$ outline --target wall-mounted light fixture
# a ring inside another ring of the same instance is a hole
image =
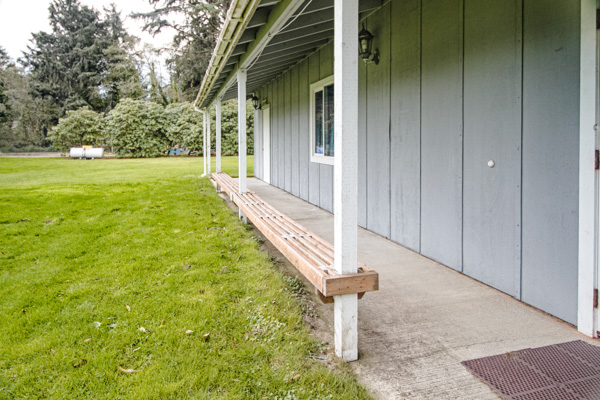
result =
[[[259,110],[261,108],[260,101],[253,92],[251,99],[253,106],[255,110]]]
[[[363,23],[362,29],[359,33],[359,54],[365,63],[373,63],[378,64],[379,60],[379,53],[378,49],[372,50],[373,41],[374,37],[369,31],[365,29],[364,25]]]

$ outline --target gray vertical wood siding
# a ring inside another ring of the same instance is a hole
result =
[[[309,67],[308,60],[303,60],[299,65],[298,94],[298,104],[299,150],[299,182],[300,198],[309,201],[309,179],[310,157],[310,149],[309,126],[310,122],[309,113]]]
[[[300,192],[299,186],[300,174],[299,168],[300,166],[299,157],[299,116],[298,103],[299,91],[297,90],[298,86],[299,72],[299,66],[297,65],[291,69],[291,88],[295,89],[291,91],[291,109],[290,113],[291,117],[291,146],[291,193],[299,198]]]
[[[389,238],[390,234],[390,58],[390,11],[391,3],[387,3],[381,10],[366,21],[365,26],[375,37],[373,46],[378,48],[381,55],[379,64],[368,64],[366,71],[367,100],[366,115],[368,144],[367,149],[367,229]]]
[[[395,23],[391,33],[391,89],[391,109],[390,120],[391,126],[390,149],[390,197],[391,201],[390,216],[391,239],[415,251],[420,251],[420,236],[421,164],[420,104],[421,90],[420,85],[421,57],[421,9],[419,0],[392,2],[391,18]]]
[[[522,297],[524,301],[572,323],[576,323],[577,295],[578,213],[578,198],[579,96],[579,38],[580,2],[555,0],[541,1],[525,1],[524,8],[523,47],[523,179],[522,234],[523,238],[522,271]]]
[[[271,125],[271,183],[276,186],[281,188],[283,186],[279,179],[279,173],[283,168],[279,161],[279,148],[278,144],[282,129],[281,125],[282,117],[282,110],[279,103],[280,96],[278,87],[281,80],[279,77],[272,82],[272,92],[271,117],[272,120]]]
[[[284,128],[282,132],[284,137],[284,147],[283,151],[284,157],[284,189],[288,192],[292,192],[292,149],[293,131],[291,123],[292,119],[292,95],[293,91],[291,89],[291,73],[283,74],[284,84],[284,98],[282,106],[284,110]]]
[[[579,55],[579,2],[552,0],[392,0],[362,22],[375,36],[374,46],[382,53],[379,65],[359,63],[358,222],[362,226],[572,323],[576,322],[577,306]],[[310,84],[333,74],[333,50],[331,42],[262,88],[260,94],[271,106],[272,184],[331,212],[333,207],[333,166],[310,162]]]
[[[277,128],[276,132],[277,138],[277,154],[276,163],[277,167],[275,170],[277,177],[278,186],[285,190],[286,156],[285,149],[286,127],[286,123],[285,94],[286,96],[285,86],[286,76],[290,76],[287,73],[277,78],[277,91],[278,91],[276,107],[278,109],[277,122]]]
[[[482,2],[478,0],[465,0],[464,37],[464,113],[463,260],[463,272],[520,299],[520,292],[521,146],[521,39],[522,7],[521,0],[508,0],[492,2]],[[493,168],[487,165],[490,160],[495,163]]]
[[[259,110],[254,110],[254,155],[255,153],[254,162],[254,176],[260,179],[264,180],[263,171],[263,139],[262,135],[263,131],[262,120],[262,112]]]
[[[462,44],[462,0],[429,0],[422,3],[421,100],[421,253],[457,270],[462,270],[462,115],[463,111],[462,92]]]
[[[358,96],[358,152],[358,171],[357,175],[358,191],[357,217],[358,225],[365,228],[367,227],[367,152],[368,147],[367,132],[367,100],[366,91],[367,87],[366,76],[366,71],[367,67],[365,63],[359,61],[359,68],[358,77],[359,81]]]

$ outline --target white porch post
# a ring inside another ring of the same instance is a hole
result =
[[[206,153],[206,142],[207,130],[206,119],[207,119],[206,115],[206,111],[202,111],[203,123],[203,173],[202,177],[206,176],[207,172]]]
[[[207,108],[205,113],[207,129],[206,142],[207,153],[206,162],[207,175],[210,179],[211,175],[211,117],[210,108]]]
[[[221,116],[222,118],[221,107],[222,103],[220,98],[218,98],[215,105],[216,113],[216,172],[221,172]]]
[[[596,275],[596,249],[598,245],[597,180],[597,173],[594,168],[596,143],[596,134],[595,130],[597,106],[596,91],[597,86],[596,35],[596,16],[597,0],[582,0],[581,7],[580,110],[580,142],[579,165],[579,241],[578,292],[578,331],[595,338],[598,330],[593,300],[598,277]]]
[[[238,153],[239,193],[246,193],[247,189],[247,177],[246,156],[247,152],[246,145],[246,85],[247,73],[245,69],[240,69],[237,71],[238,93]],[[246,216],[240,211],[239,215],[246,223],[247,221]]]
[[[334,187],[334,263],[338,274],[357,273],[357,164],[358,110],[358,0],[335,0],[334,25],[334,84],[335,92],[334,115],[335,148]],[[357,294],[334,296],[335,353],[346,361],[358,360],[357,324],[358,312],[358,301]]]

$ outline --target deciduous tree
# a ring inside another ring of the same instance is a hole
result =
[[[202,125],[203,119],[202,113],[196,112],[191,103],[173,103],[166,107],[169,122],[169,126],[167,130],[167,135],[171,141],[172,145],[178,144],[182,147],[202,155],[203,137]]]
[[[96,146],[100,144],[104,138],[104,120],[102,115],[93,111],[88,108],[83,108],[78,110],[73,110],[67,111],[66,117],[60,119],[58,124],[53,128],[49,137],[56,149],[65,151],[72,147],[80,147],[83,145],[91,145]]]
[[[38,151],[49,144],[46,138],[48,130],[58,112],[52,100],[47,98],[33,96],[32,84],[29,76],[23,68],[13,63],[4,52],[0,68],[0,90],[1,94],[0,107],[0,120],[4,121],[0,123],[0,149],[14,151]]]
[[[156,103],[152,102],[128,99],[124,99],[107,115],[106,120],[107,131],[110,136],[110,144],[115,147],[117,156],[122,157],[154,157],[166,154],[170,144],[166,134],[167,122],[164,107]]]
[[[168,61],[171,66],[173,78],[184,100],[190,101],[195,98],[218,37],[225,13],[231,0],[147,0],[155,9],[150,13],[134,13],[132,17],[144,19],[145,23],[144,30],[156,35],[166,28],[174,29],[176,33],[173,42],[172,55]]]

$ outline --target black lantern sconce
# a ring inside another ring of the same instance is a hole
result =
[[[255,110],[257,110],[261,109],[261,106],[260,101],[253,92],[253,94],[251,98],[252,103]]]
[[[373,63],[378,64],[379,60],[379,53],[378,49],[372,50],[373,41],[374,37],[369,31],[365,29],[364,25],[363,23],[362,29],[359,33],[359,54],[365,63]]]

